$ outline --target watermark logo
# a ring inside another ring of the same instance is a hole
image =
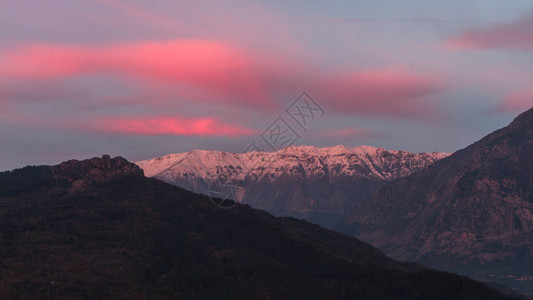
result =
[[[260,136],[265,143],[271,148],[275,151],[278,151],[289,146],[293,145],[296,141],[300,139],[300,136],[283,118],[279,117],[268,127]]]
[[[295,144],[302,136],[302,134],[308,132],[309,126],[312,122],[325,115],[324,109],[311,97],[304,91],[289,105],[285,111],[289,118],[284,115],[278,116],[260,135],[258,139],[254,139],[241,153],[245,153],[255,151],[262,152],[268,149],[275,151],[279,151]],[[234,207],[244,199],[245,187],[244,180],[238,179],[233,179],[229,175],[228,178],[219,178],[216,180],[208,183],[208,194],[213,204],[220,208],[230,208]],[[271,158],[266,160],[257,160],[246,166],[241,170],[245,175],[255,171],[256,178],[259,178],[272,162]]]
[[[208,189],[208,195],[212,203],[216,206],[220,208],[231,208],[237,205],[242,199],[239,197],[242,189],[244,188],[244,184],[240,181],[223,180],[222,182],[219,177],[216,181],[208,182],[207,191]]]
[[[323,108],[319,106],[317,102],[304,91],[298,98],[294,100],[291,104],[286,110],[287,113],[304,131],[308,132],[308,126],[309,122],[314,121],[316,118],[324,116],[325,112]]]

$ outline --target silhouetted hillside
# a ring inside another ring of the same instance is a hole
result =
[[[393,261],[374,248],[360,241],[305,222],[289,218],[276,218],[262,211],[239,205],[232,209],[218,209],[207,198],[144,176],[139,168],[123,159],[105,156],[84,161],[70,161],[54,167],[30,167],[0,174],[0,292],[2,297],[17,299],[56,298],[93,299],[97,298],[152,299],[170,298],[185,299],[472,299],[503,299],[501,295],[480,283],[467,278],[433,270],[417,265]]]

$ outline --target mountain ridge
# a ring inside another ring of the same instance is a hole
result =
[[[436,160],[451,155],[448,153],[437,152],[427,153],[413,153],[401,150],[388,150],[383,148],[368,146],[345,147],[343,144],[331,147],[299,146],[291,146],[275,152],[253,151],[242,153],[235,153],[216,150],[205,150],[197,149],[186,152],[170,154],[146,160],[136,162],[144,171],[147,177],[153,177],[159,175],[163,172],[168,170],[168,168],[178,164],[190,156],[195,156],[204,158],[209,155],[215,156],[218,160],[213,163],[217,166],[228,164],[221,158],[241,160],[246,159],[250,160],[257,157],[263,159],[264,157],[271,159],[284,155],[304,155],[331,156],[347,154],[362,156],[374,156],[379,153],[404,154],[408,155],[421,156],[425,155],[434,157]],[[256,164],[253,162],[244,162],[243,165],[249,167],[265,167],[260,164]],[[163,164],[162,160],[170,160],[169,165],[159,165],[153,163],[156,162]],[[249,172],[253,170],[244,170]],[[381,176],[386,179],[385,175]],[[214,179],[215,177],[209,178]]]
[[[444,153],[422,153],[416,154],[405,151],[389,150],[367,146],[350,147],[340,146],[321,148],[310,146],[292,146],[276,152],[250,152],[239,154],[206,150],[195,150],[183,153],[167,155],[149,160],[137,162],[145,174],[198,193],[209,194],[212,184],[219,181],[228,182],[239,188],[240,202],[246,203],[256,208],[263,209],[278,216],[291,216],[301,218],[333,229],[344,220],[345,216],[358,202],[366,198],[380,186],[386,182],[415,172],[436,161],[450,154]]]

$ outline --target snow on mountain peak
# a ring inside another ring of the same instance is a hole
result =
[[[183,153],[172,154],[136,163],[144,170],[146,176],[160,178],[167,181],[172,181],[179,177],[199,177],[209,181],[222,176],[238,179],[243,179],[248,175],[262,175],[271,174],[275,177],[284,174],[306,176],[321,174],[328,174],[328,176],[345,175],[384,179],[389,180],[408,175],[413,171],[448,155],[444,153],[423,153],[415,154],[404,151],[394,151],[368,146],[360,146],[349,148],[342,145],[322,148],[312,146],[291,146],[276,152],[249,152],[240,154],[213,150],[194,150]]]

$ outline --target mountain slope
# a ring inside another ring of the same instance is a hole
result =
[[[154,299],[336,299],[501,299],[505,297],[477,282],[460,276],[431,270],[420,265],[401,263],[390,259],[374,248],[360,241],[308,223],[290,218],[276,218],[264,212],[241,205],[229,210],[217,209],[207,198],[170,185],[156,179],[146,178],[138,167],[122,159],[105,156],[84,161],[70,161],[54,167],[30,167],[0,174],[0,269],[0,297],[17,299],[54,298],[93,299],[97,298]]]
[[[354,209],[350,221],[359,226],[357,236],[384,250],[393,257],[404,260],[415,260],[443,269],[460,272],[485,280],[495,280],[533,294],[533,202],[533,108],[516,118],[509,126],[494,132],[476,143],[437,162],[422,171],[384,186],[370,199]]]
[[[326,148],[318,148],[310,146],[287,147],[279,152],[251,152],[240,154],[217,151],[195,150],[185,153],[173,154],[137,163],[147,175],[199,193],[208,194],[208,185],[220,179],[223,183],[227,181],[241,188],[239,201],[267,211],[275,215],[299,217],[324,226],[332,228],[341,223],[358,202],[369,197],[378,187],[391,180],[408,175],[446,156],[444,153],[427,153],[415,154],[403,151],[393,151],[367,146],[348,148],[341,146]]]

